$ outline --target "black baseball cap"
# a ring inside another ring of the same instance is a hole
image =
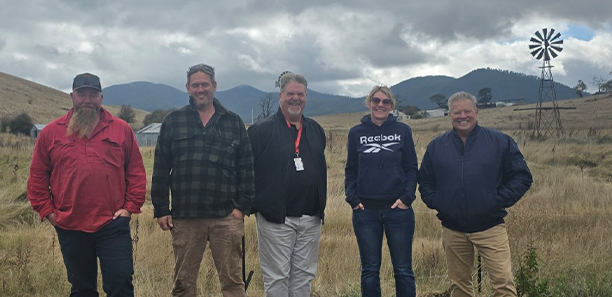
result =
[[[99,77],[93,74],[89,73],[81,73],[83,74],[79,74],[74,78],[72,87],[73,91],[83,88],[91,88],[95,89],[99,91],[102,91],[101,85]]]

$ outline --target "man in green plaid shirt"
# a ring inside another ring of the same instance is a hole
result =
[[[226,109],[214,96],[216,88],[214,69],[208,65],[198,64],[188,70],[186,87],[190,97],[190,104],[167,115],[162,124],[155,152],[151,194],[155,217],[162,230],[170,230],[175,258],[173,296],[196,296],[199,269],[208,240],[219,278],[223,297],[245,296],[244,284],[241,273],[241,240],[244,235],[244,215],[250,214],[252,200],[254,196],[254,177],[252,152],[244,124],[238,115]],[[169,200],[170,189],[172,193],[171,205]]]

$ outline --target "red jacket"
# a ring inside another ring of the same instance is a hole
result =
[[[145,199],[146,185],[146,175],[141,155],[133,131],[127,123],[113,116],[102,108],[100,112],[100,119],[90,138],[80,138],[73,136],[66,136],[67,127],[73,112],[72,108],[66,115],[53,121],[42,130],[38,138],[34,149],[27,188],[28,196],[34,210],[40,214],[42,220],[53,211],[58,228],[88,232],[95,232],[112,220],[114,213],[120,209],[125,209],[133,213],[139,213]]]

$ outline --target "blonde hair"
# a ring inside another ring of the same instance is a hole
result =
[[[382,85],[378,85],[373,87],[369,94],[366,98],[364,102],[367,108],[368,104],[371,100],[375,93],[380,92],[378,91],[382,92],[392,101],[391,108],[394,109],[396,104],[396,100],[394,96],[392,91],[386,86]]]

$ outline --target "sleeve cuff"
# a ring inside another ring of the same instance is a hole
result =
[[[401,196],[399,199],[407,206],[411,206],[411,205],[414,201],[416,197],[413,198],[408,196]]]
[[[54,209],[49,207],[50,208],[46,208],[40,211],[40,216],[41,222],[45,220],[46,216],[47,216],[52,213],[54,213]]]
[[[359,198],[357,197],[348,197],[344,200],[348,203],[349,203],[352,208],[354,208],[356,207],[361,203]]]
[[[170,215],[172,214],[168,206],[164,208],[158,209],[154,209],[154,218],[157,218],[165,216]]]
[[[123,207],[123,209],[125,209],[131,213],[133,214],[137,214],[141,213],[141,211],[140,207],[135,204],[130,202],[126,202]]]

